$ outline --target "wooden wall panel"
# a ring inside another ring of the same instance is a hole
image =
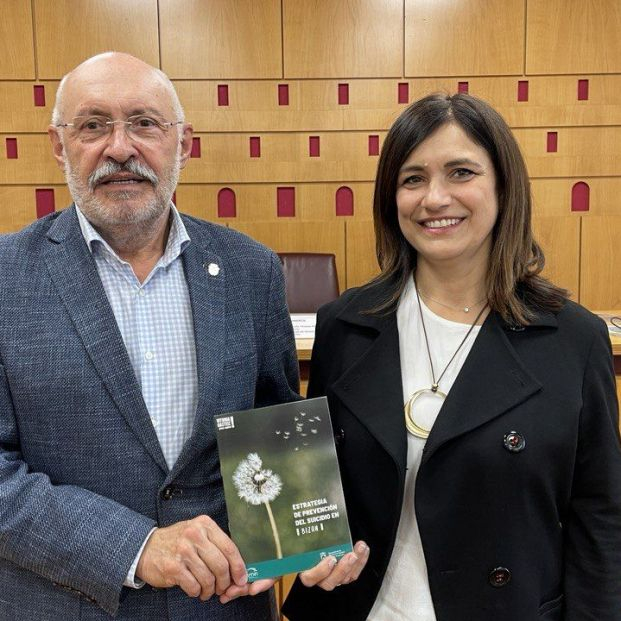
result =
[[[617,176],[621,168],[621,127],[575,127],[573,128],[519,129],[514,132],[527,161],[529,173],[532,177],[570,177],[593,176]],[[557,131],[557,152],[547,152],[547,131]]]
[[[284,62],[284,76],[288,78],[373,77],[401,76],[403,72],[402,66],[403,48],[402,0],[349,0],[345,1],[323,0],[283,0]]]
[[[553,127],[621,124],[621,75],[589,76],[589,99],[581,102],[577,97],[578,76],[528,77],[529,101],[517,101],[518,82],[525,77],[474,77],[470,76],[409,79],[295,80],[256,80],[222,81],[177,80],[175,84],[189,120],[198,132],[241,132],[305,131],[364,130],[387,130],[407,104],[398,102],[398,84],[408,84],[409,102],[434,92],[456,93],[460,80],[468,83],[470,93],[491,103],[503,116],[512,127]],[[228,85],[229,105],[218,106],[217,89],[222,83]],[[338,86],[342,82],[349,87],[349,104],[338,104]],[[278,105],[278,85],[288,85],[289,105]]]
[[[346,222],[347,279],[347,287],[359,286],[367,282],[379,273],[379,267],[377,263],[375,251],[375,238],[372,220],[363,220],[353,221]]]
[[[621,177],[603,177],[599,178],[583,177],[584,178],[542,179],[532,179],[531,184],[533,196],[533,215],[538,216],[566,216],[571,213],[572,195],[572,187],[579,182],[585,182],[590,188],[589,212],[574,212],[574,217],[597,215],[612,215],[621,213]]]
[[[366,181],[374,178],[378,157],[368,155],[368,134],[355,132],[316,133],[310,132],[306,134],[261,134],[261,157],[250,158],[249,134],[217,134],[213,135],[199,134],[201,141],[201,158],[191,159],[184,174],[184,182],[201,183],[242,183],[271,182],[328,181]],[[321,139],[321,157],[309,157],[309,139],[311,135],[319,135]]]
[[[277,186],[273,184],[231,184],[227,185],[213,184],[182,184],[178,186],[176,193],[176,203],[179,210],[197,217],[224,224],[236,221],[246,222],[283,221],[277,214]],[[314,222],[319,221],[368,219],[372,217],[372,201],[373,183],[352,183],[345,185],[352,190],[354,197],[354,216],[336,216],[336,191],[345,184],[323,183],[311,183],[309,184],[295,184],[295,219]],[[236,203],[236,217],[218,217],[218,193],[225,187],[230,189],[235,193]]]
[[[617,0],[597,0],[591,1],[569,0],[528,0],[526,66],[527,74],[600,73],[621,73],[621,3]]]
[[[31,0],[5,0],[2,4],[2,17],[0,21],[0,80],[15,79],[35,79],[34,43],[32,17]]]
[[[569,216],[540,216],[533,218],[533,226],[535,238],[543,249],[546,260],[545,267],[542,275],[558,285],[569,290],[575,300],[579,299],[579,267],[580,245],[580,218]]]
[[[36,196],[35,192],[38,186],[16,186],[0,185],[0,203],[2,207],[2,216],[0,220],[0,234],[16,232],[20,230],[36,220]],[[54,189],[56,211],[63,209],[71,203],[71,198],[66,185],[42,185],[41,188]]]
[[[345,289],[346,278],[345,263],[345,222],[334,222],[328,227],[322,222],[310,222],[286,221],[284,222],[256,222],[250,223],[230,222],[229,226],[252,237],[277,252],[310,252],[331,253],[335,254],[338,279],[341,292]]]
[[[46,132],[50,121],[55,98],[55,94],[58,82],[34,82],[13,81],[0,83],[0,132],[9,133],[13,132],[40,133]],[[35,84],[44,88],[45,106],[35,106],[33,87]]]
[[[14,134],[10,135],[2,134],[0,138],[0,184],[58,184],[64,182],[64,176],[52,156],[52,148],[47,134]],[[18,159],[7,159],[5,152],[6,137],[14,137],[17,139]]]
[[[159,0],[162,68],[171,78],[280,78],[282,74],[281,18],[279,0],[186,0],[182,2],[175,0]]]
[[[232,184],[220,185],[198,184],[187,184],[181,183],[176,189],[176,205],[181,212],[221,224],[226,224],[232,221],[252,222],[276,219],[276,187],[268,184]],[[218,217],[218,193],[225,188],[229,188],[235,193],[236,203],[236,218]]]
[[[453,0],[450,7],[444,2],[430,2],[426,0],[405,0],[405,76],[495,75],[523,74],[525,4],[523,0]]]
[[[78,2],[71,0],[34,0],[36,39],[39,79],[58,79],[84,60],[95,54],[112,50],[130,53],[155,66],[159,66],[158,35],[158,17],[157,0],[104,0],[82,0]]]
[[[580,300],[582,304],[591,309],[621,309],[621,280],[619,267],[621,263],[621,215],[582,217],[582,232],[580,278]]]
[[[299,210],[296,206],[301,220],[314,221],[321,220],[326,221],[328,226],[332,226],[331,220],[345,220],[349,222],[353,220],[369,220],[372,216],[373,184],[368,182],[365,183],[325,183],[299,184],[295,201],[299,196]],[[354,211],[353,216],[340,216],[336,214],[336,194],[338,189],[344,186],[352,189]]]

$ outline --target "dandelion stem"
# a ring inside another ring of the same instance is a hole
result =
[[[268,514],[272,530],[274,540],[276,548],[276,557],[281,560],[282,556],[282,551],[277,527],[269,501],[265,500],[264,503],[266,507]]]

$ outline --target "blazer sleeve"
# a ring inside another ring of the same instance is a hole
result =
[[[261,345],[258,376],[255,397],[255,407],[261,407],[300,399],[299,393],[299,370],[294,335],[285,295],[284,277],[279,259],[272,252],[271,256],[269,285],[265,302],[265,311],[260,332]]]
[[[58,587],[85,597],[113,616],[117,611],[123,584],[130,566],[145,538],[155,524],[152,520],[117,503],[85,489],[67,485],[54,485],[46,474],[30,471],[20,452],[19,436],[7,374],[0,359],[0,558],[52,582]]]
[[[565,588],[566,604],[565,621],[621,621],[621,453],[618,423],[618,408],[610,342],[607,331],[601,321],[598,326],[585,367],[582,390],[583,399],[569,512],[563,523],[565,543]]]

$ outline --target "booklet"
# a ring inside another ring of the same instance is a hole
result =
[[[231,535],[246,563],[249,581],[278,576],[308,569],[329,555],[339,558],[352,550],[352,545],[327,400],[323,397],[215,416],[218,447]]]

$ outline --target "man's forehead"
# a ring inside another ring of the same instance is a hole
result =
[[[135,114],[149,111],[154,113],[167,114],[174,108],[170,93],[161,80],[154,74],[142,76],[138,75],[127,78],[118,75],[107,75],[77,76],[68,82],[65,92],[65,106],[76,114],[81,113],[90,113],[98,111],[103,113],[119,111],[126,114]]]

